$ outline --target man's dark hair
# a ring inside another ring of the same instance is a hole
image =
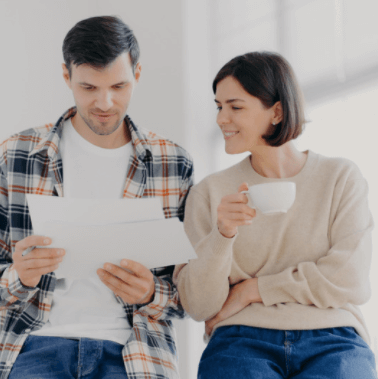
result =
[[[111,63],[120,55],[127,51],[130,55],[133,72],[135,75],[135,69],[138,62],[140,53],[138,43],[132,31],[121,19],[111,16],[102,16],[100,17],[92,17],[78,22],[67,34],[64,40],[62,49],[65,63],[71,77],[71,64],[78,66],[82,64],[87,64],[97,69],[102,69]]]
[[[279,146],[289,141],[298,137],[302,132],[305,121],[304,112],[303,96],[291,67],[287,60],[277,53],[267,52],[251,52],[234,58],[224,65],[217,74],[213,82],[213,92],[216,93],[217,84],[222,80],[229,76],[235,78],[242,86],[246,92],[259,99],[266,108],[271,108],[277,101],[281,102],[283,111],[283,119],[278,125],[272,126],[262,138],[271,146]]]

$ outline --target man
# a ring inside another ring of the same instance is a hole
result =
[[[79,280],[56,279],[54,272],[64,258],[64,249],[48,248],[52,241],[46,236],[33,236],[25,194],[32,193],[40,195],[85,198],[128,198],[161,197],[165,216],[183,219],[185,200],[192,181],[193,170],[191,157],[179,146],[150,132],[140,130],[126,114],[134,89],[140,77],[139,48],[133,32],[120,19],[113,17],[94,17],[79,22],[68,32],[63,44],[63,77],[74,96],[76,107],[69,109],[55,124],[27,130],[13,136],[1,145],[0,156],[0,349],[0,378],[177,378],[176,349],[170,318],[184,316],[172,278],[173,267],[149,270],[137,262],[125,259],[117,266],[106,262],[106,250],[104,254],[104,264],[92,278]]]

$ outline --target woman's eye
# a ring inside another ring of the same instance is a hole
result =
[[[239,110],[243,108],[233,107],[231,108],[234,110]]]
[[[217,109],[219,111],[223,108],[219,106],[215,109]]]

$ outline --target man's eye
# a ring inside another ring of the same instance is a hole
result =
[[[233,107],[231,108],[234,110],[239,110],[243,108]]]
[[[86,87],[82,87],[86,90],[92,90],[95,88],[91,86],[84,86]]]
[[[116,86],[113,88],[118,89],[122,89],[126,86],[123,85],[121,86]]]
[[[223,108],[219,106],[217,108],[218,112],[219,111]]]

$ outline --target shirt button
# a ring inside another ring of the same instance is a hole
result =
[[[25,329],[25,333],[30,333],[31,331],[31,329],[27,328],[29,329]]]

